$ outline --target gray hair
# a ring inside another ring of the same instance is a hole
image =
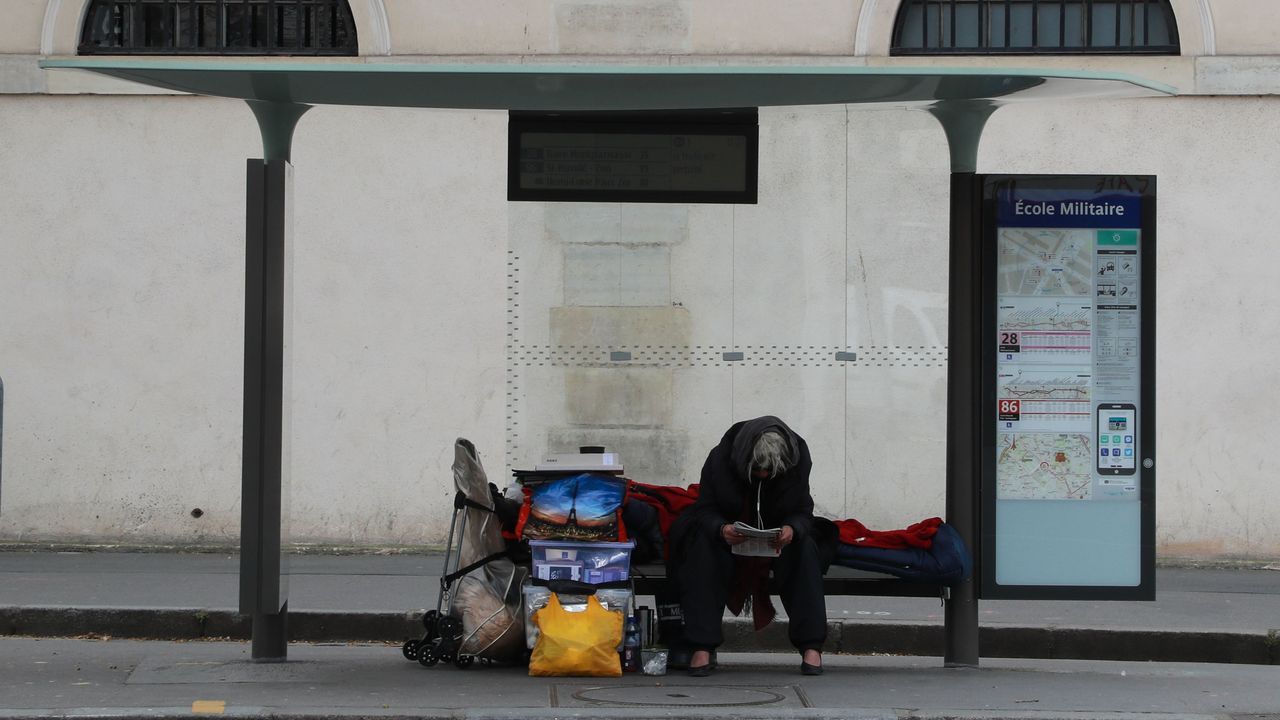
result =
[[[752,456],[752,467],[767,471],[770,477],[775,477],[786,471],[789,466],[789,450],[787,442],[779,433],[770,431],[761,435],[754,445]]]

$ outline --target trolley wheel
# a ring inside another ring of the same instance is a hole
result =
[[[441,637],[448,639],[455,639],[461,636],[462,629],[462,625],[460,620],[451,616],[446,615],[438,617],[437,628]]]
[[[455,658],[454,663],[457,668],[465,670],[471,667],[474,661],[474,656],[468,655],[459,655]]]
[[[424,627],[429,634],[435,632],[440,618],[439,612],[435,610],[431,610],[423,614],[422,620]]]
[[[415,639],[409,639],[404,642],[402,646],[402,653],[407,660],[414,661],[418,659],[419,655],[419,641]]]
[[[456,657],[454,653],[450,651],[440,651],[433,654],[438,658],[438,662],[449,663],[454,662]]]
[[[428,644],[424,644],[419,647],[417,660],[423,667],[431,667],[436,665],[440,659],[437,655],[434,647]]]

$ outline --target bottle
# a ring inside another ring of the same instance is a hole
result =
[[[641,663],[641,643],[638,619],[632,615],[627,618],[625,626],[622,666],[623,672],[638,672],[642,670]]]

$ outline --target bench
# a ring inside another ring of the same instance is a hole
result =
[[[832,565],[823,578],[824,595],[829,596],[917,597],[951,599],[951,590],[950,586],[908,582],[888,575]],[[654,595],[665,587],[667,580],[664,566],[660,564],[642,564],[631,566],[631,578],[637,595]],[[778,592],[771,576],[770,592],[777,596]]]

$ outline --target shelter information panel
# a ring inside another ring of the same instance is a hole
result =
[[[1141,597],[1152,581],[1145,568],[1153,565],[1154,456],[1153,323],[1154,178],[1094,176],[988,176],[984,189],[983,230],[990,274],[986,390],[990,408],[984,442],[984,597]]]

